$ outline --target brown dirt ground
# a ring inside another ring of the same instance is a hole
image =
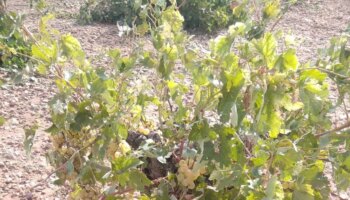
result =
[[[67,189],[63,190],[52,184],[54,177],[44,180],[52,170],[47,164],[45,158],[45,152],[49,147],[50,143],[47,132],[42,131],[49,126],[49,114],[47,103],[53,95],[55,90],[51,77],[36,77],[17,85],[10,85],[0,88],[0,115],[7,119],[6,125],[0,128],[0,199],[8,200],[23,199],[66,199]],[[324,48],[328,43],[329,39],[342,33],[350,24],[350,0],[302,0],[296,6],[292,8],[280,22],[275,29],[293,30],[293,34],[302,41],[298,49],[300,60],[305,61],[315,57],[318,48]],[[48,0],[50,8],[61,16],[50,23],[63,33],[70,33],[79,39],[84,49],[90,57],[98,55],[106,48],[119,48],[127,53],[132,43],[131,39],[118,37],[118,31],[115,25],[96,24],[85,26],[76,25],[75,19],[71,17],[71,13],[78,13],[79,7],[82,0],[75,1],[63,0],[59,1]],[[29,8],[29,0],[10,0],[8,4],[9,10],[16,11],[27,15],[25,24],[31,31],[36,32],[40,14],[34,10]],[[31,157],[27,157],[23,149],[24,127],[36,121],[42,126],[37,136]],[[213,36],[202,36],[195,36],[193,43],[199,46]],[[350,199],[345,192],[340,195],[332,195],[332,199]],[[339,118],[334,121],[341,121],[345,119],[345,115],[335,115]],[[5,73],[0,71],[0,77],[5,77]]]

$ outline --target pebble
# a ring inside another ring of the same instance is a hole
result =
[[[346,200],[350,199],[349,195],[345,192],[343,191],[342,190],[339,194],[340,198]]]
[[[19,125],[19,121],[15,118],[12,118],[11,120],[11,124],[14,125]]]
[[[15,159],[14,155],[10,153],[7,153],[7,155],[6,153],[4,157],[7,159],[11,159],[9,160]]]

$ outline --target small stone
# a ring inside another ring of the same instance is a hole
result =
[[[34,77],[30,77],[29,81],[30,80],[32,82],[36,83],[37,82],[37,78]]]
[[[12,118],[11,120],[11,124],[14,125],[19,125],[19,121],[15,118]]]
[[[15,159],[14,155],[13,155],[9,153],[8,152],[5,156],[5,158],[11,160],[11,159]]]
[[[28,200],[32,200],[33,198],[33,194],[29,192],[27,193],[26,193],[25,197],[26,195],[25,199]]]
[[[344,191],[341,191],[339,194],[340,198],[346,200],[350,198],[348,194]]]

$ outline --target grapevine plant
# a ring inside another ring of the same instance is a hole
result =
[[[79,23],[86,24],[90,23],[94,21],[120,23],[127,26],[134,26],[145,27],[145,23],[155,23],[165,8],[170,5],[177,3],[177,8],[184,18],[184,27],[189,30],[198,30],[204,32],[215,32],[220,30],[237,21],[249,22],[250,26],[255,26],[249,33],[252,37],[261,35],[266,24],[271,17],[275,17],[279,15],[280,11],[287,11],[290,5],[296,2],[296,0],[281,1],[273,0],[258,1],[252,0],[98,0],[88,0],[81,6],[78,21]],[[255,15],[255,20],[250,19],[252,15]]]
[[[17,14],[12,12],[5,12],[0,14],[0,68],[15,70],[21,70],[26,66],[30,56],[31,52],[30,46],[32,41],[29,41],[22,29],[23,21],[23,16]]]
[[[128,56],[115,49],[108,52],[111,66],[107,68],[93,66],[88,60],[77,39],[69,34],[62,35],[46,26],[46,21],[51,17],[44,17],[40,24],[40,36],[32,47],[32,55],[38,62],[38,72],[55,74],[57,93],[50,103],[52,125],[48,130],[51,134],[53,145],[48,154],[49,161],[56,168],[57,184],[69,183],[73,190],[70,195],[74,199],[286,199],[328,199],[330,192],[330,181],[334,181],[339,192],[350,187],[349,122],[337,128],[332,127],[331,114],[338,108],[346,104],[350,86],[350,57],[347,48],[347,35],[332,40],[330,48],[315,62],[300,63],[296,55],[296,50],[291,38],[282,33],[265,32],[259,39],[245,39],[253,27],[240,21],[231,26],[226,33],[210,41],[209,50],[206,54],[190,45],[190,37],[182,31],[184,19],[173,5],[162,11],[157,27],[151,30],[152,49],[143,47],[141,42]],[[338,102],[330,101],[331,83],[338,88]],[[331,165],[332,180],[326,179],[325,172],[327,163]],[[147,71],[148,76],[140,76],[142,71]]]

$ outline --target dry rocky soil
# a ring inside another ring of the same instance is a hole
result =
[[[0,128],[0,200],[30,199],[66,199],[67,189],[60,188],[52,184],[55,177],[46,178],[52,171],[45,159],[45,152],[50,146],[50,141],[48,135],[44,130],[49,127],[49,113],[47,104],[53,95],[55,90],[51,77],[34,77],[16,85],[8,85],[0,87],[0,116],[6,117],[6,124]],[[302,41],[298,50],[300,60],[305,61],[315,57],[319,48],[323,48],[327,45],[330,38],[340,35],[350,24],[350,0],[302,0],[291,9],[279,23],[275,29],[291,30],[296,37]],[[90,57],[96,56],[106,48],[120,48],[124,52],[128,52],[131,43],[130,39],[118,37],[117,25],[96,24],[85,26],[77,25],[76,20],[72,14],[79,12],[79,6],[82,0],[47,0],[51,10],[58,13],[58,17],[50,24],[63,33],[70,33],[79,39],[84,49]],[[12,0],[8,2],[8,9],[26,15],[25,24],[31,32],[36,32],[40,15],[36,10],[29,8],[29,0]],[[23,128],[35,122],[39,123],[41,127],[36,138],[31,157],[26,156],[23,146],[24,133]],[[213,36],[202,35],[194,37],[194,45],[200,45]],[[331,199],[350,199],[346,192],[339,195],[332,195]],[[346,117],[343,115],[336,115],[335,121],[341,121]],[[5,73],[0,71],[0,77],[6,77]]]

